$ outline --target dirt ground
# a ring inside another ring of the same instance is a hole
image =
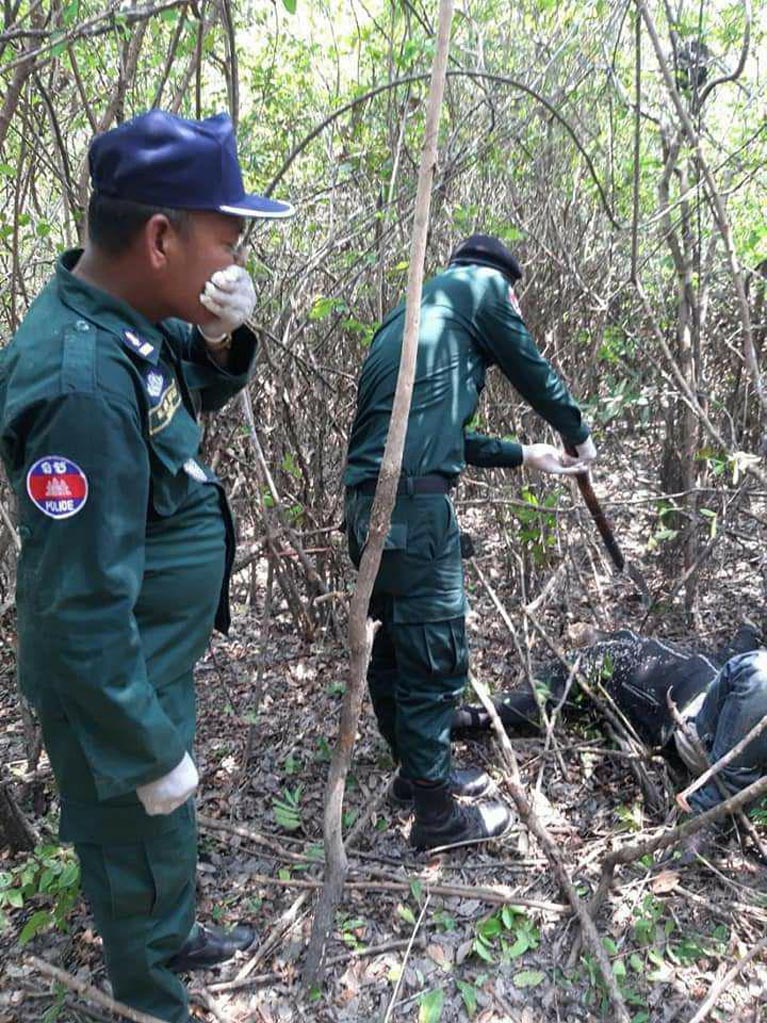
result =
[[[235,961],[191,980],[196,1017],[207,1022],[382,1021],[530,1023],[611,1019],[594,958],[582,950],[572,913],[541,849],[520,824],[500,845],[435,856],[413,854],[407,846],[408,816],[390,809],[384,796],[392,768],[366,701],[345,803],[345,826],[351,834],[349,883],[328,948],[325,983],[311,991],[301,989],[300,972],[320,870],[323,789],[348,668],[342,642],[324,635],[309,645],[298,638],[286,610],[277,607],[265,642],[260,587],[255,608],[239,604],[229,639],[217,637],[198,671],[200,791],[199,918],[218,922],[253,921],[260,933],[256,947]],[[767,1019],[767,956],[764,949],[732,979],[723,976],[764,936],[767,919],[767,869],[732,836],[721,838],[711,855],[688,866],[643,860],[622,868],[596,923],[634,1022],[691,1021],[713,986],[725,981],[706,1019],[750,1022]],[[709,649],[727,640],[745,614],[758,619],[764,607],[765,556],[757,522],[745,516],[724,524],[702,566],[698,617],[691,624],[675,601],[660,600],[649,614],[630,580],[612,574],[587,520],[567,495],[562,503],[571,542],[564,558],[551,547],[548,586],[531,615],[546,635],[566,652],[584,622],[608,630],[626,626]],[[540,818],[555,838],[581,897],[593,895],[607,851],[663,825],[665,816],[648,817],[630,759],[617,750],[595,712],[558,726],[553,745],[536,736],[513,740],[523,779]],[[511,615],[513,637],[471,566],[467,566],[474,675],[497,691],[524,681],[527,655],[534,665],[552,656],[540,634],[520,610],[525,575],[496,506],[476,499],[459,502],[462,520],[478,539],[476,562]],[[36,895],[8,913],[8,925],[0,935],[0,1022],[5,1023],[65,1023],[113,1017],[42,978],[23,958],[32,953],[105,990],[107,985],[99,944],[81,900],[68,917],[68,929],[46,930],[20,949],[17,935],[46,896]],[[631,556],[642,563],[652,594],[669,594],[660,574],[660,551],[646,547],[656,525],[652,489],[617,481],[611,510]],[[12,771],[23,771],[22,729],[12,682],[12,622],[7,612],[3,629],[0,752]],[[56,799],[49,777],[22,789],[22,805],[42,837],[55,835]],[[454,745],[458,764],[483,764],[505,794],[500,754],[489,737]],[[674,789],[685,777],[656,758],[643,764],[671,809]],[[0,852],[0,872],[9,872],[20,860]]]

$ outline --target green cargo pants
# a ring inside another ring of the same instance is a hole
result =
[[[381,623],[374,642],[367,680],[379,728],[405,778],[441,781],[448,777],[451,761],[450,728],[455,706],[467,682],[468,654],[465,631],[465,601],[460,545],[460,533],[452,503],[446,494],[418,494],[398,497],[368,612]],[[357,567],[367,538],[372,497],[350,488],[345,499],[350,557]]]
[[[197,847],[193,805],[191,801],[182,808],[185,818],[172,830],[129,843],[74,843],[81,865],[82,884],[91,906],[97,929],[102,938],[109,977],[115,998],[170,1023],[189,1023],[188,998],[184,984],[167,966],[167,962],[180,949],[194,927]]]
[[[61,839],[73,842],[81,862],[82,884],[102,939],[114,997],[137,1009],[173,1023],[186,1023],[190,1019],[185,985],[166,966],[194,928],[197,844],[193,799],[168,815],[148,816],[134,792],[98,801],[91,767],[83,745],[67,717],[65,704],[51,693],[37,705],[45,742],[61,795]],[[168,519],[148,524],[146,566],[140,599],[134,609],[149,677],[155,687],[161,706],[191,753],[194,741],[196,712],[193,666],[206,648],[220,596],[225,556],[224,524],[214,490],[205,488],[205,501]]]

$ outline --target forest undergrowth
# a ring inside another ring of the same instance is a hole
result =
[[[344,806],[350,865],[347,888],[328,949],[325,985],[308,991],[301,987],[301,965],[321,868],[323,790],[347,669],[344,644],[328,634],[306,643],[278,599],[265,615],[265,572],[257,571],[255,589],[242,574],[235,592],[241,599],[229,639],[217,637],[198,670],[200,793],[199,917],[213,922],[253,921],[260,932],[256,947],[230,964],[195,978],[192,987],[197,1018],[209,1021],[460,1021],[608,1020],[610,1011],[594,959],[580,948],[578,928],[541,849],[521,824],[499,845],[433,856],[414,854],[406,844],[410,818],[389,808],[384,795],[393,769],[366,703]],[[473,563],[466,563],[473,674],[496,692],[519,685],[558,649],[571,655],[584,633],[629,627],[697,649],[711,651],[728,639],[745,616],[763,625],[765,560],[756,532],[763,499],[756,490],[720,528],[701,567],[697,617],[690,621],[660,570],[665,549],[657,537],[657,499],[650,472],[613,472],[616,459],[607,454],[594,476],[627,555],[643,569],[654,601],[648,608],[630,579],[613,573],[576,491],[565,486],[531,530],[518,479],[510,474],[499,487],[477,480],[456,495],[462,525],[475,537],[475,564],[508,612],[513,631],[502,621]],[[645,857],[621,870],[596,923],[634,1023],[689,1020],[746,950],[761,942],[767,917],[767,870],[731,829],[708,856],[684,867],[675,858]],[[618,748],[595,708],[557,726],[551,743],[537,735],[512,739],[524,783],[539,818],[553,836],[582,898],[594,894],[605,855],[619,845],[648,835],[673,818],[673,794],[686,778],[680,766],[649,755],[641,765],[662,795],[666,813],[648,813],[630,755]],[[24,787],[23,807],[39,833],[42,852],[0,860],[0,905],[8,921],[1,940],[0,1019],[5,1023],[66,1023],[111,1017],[36,977],[24,960],[32,953],[103,989],[107,983],[98,941],[84,905],[64,882],[72,858],[55,847],[56,796],[44,760],[34,780]],[[767,1003],[767,961],[763,942],[753,960],[719,992],[711,1019],[763,1021]],[[3,758],[22,771],[21,723],[12,685],[11,620],[6,612],[0,738]],[[491,737],[454,743],[459,765],[482,764],[504,792],[503,762]],[[534,602],[527,599],[523,580],[528,562],[549,573]],[[17,872],[22,861],[30,874],[23,898],[8,903],[8,892],[22,890]],[[36,914],[49,913],[23,947],[17,939]],[[62,920],[51,927],[50,910],[69,897]],[[767,814],[751,811],[763,836]],[[342,550],[344,537],[334,532],[329,543]]]

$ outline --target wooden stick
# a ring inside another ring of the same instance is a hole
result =
[[[332,967],[348,963],[349,959],[355,959],[371,957],[406,948],[410,943],[410,939],[395,939],[381,944],[357,949],[348,949],[345,953],[327,959],[325,966]],[[210,991],[228,991],[263,984],[279,982],[289,983],[283,974],[275,971],[248,977],[239,982],[235,981],[210,985]],[[420,940],[419,947],[423,944],[423,939]]]
[[[706,750],[697,734],[697,730],[690,727],[689,723],[683,718],[671,696],[670,688],[666,694],[666,700],[674,721],[692,747],[702,763],[711,766]],[[767,853],[754,826],[742,809],[736,812],[738,820],[747,835],[751,840],[763,861],[767,862]],[[713,775],[716,786],[721,796],[726,800],[730,794],[718,776],[715,772]],[[681,793],[677,798],[678,805],[688,813],[691,809]]]
[[[506,768],[505,783],[516,805],[521,818],[538,840],[552,867],[554,875],[578,918],[584,939],[595,959],[600,970],[613,1010],[613,1019],[618,1023],[629,1023],[629,1014],[593,920],[586,906],[577,893],[554,840],[537,816],[528,800],[522,784],[511,743],[485,687],[470,676],[471,683],[477,695],[490,717],[495,735],[500,747]]]
[[[702,787],[713,777],[729,764],[756,738],[764,732],[767,727],[767,714],[765,714],[749,731],[743,739],[704,772],[689,786],[677,795],[677,801],[682,808],[688,810],[687,797]]]
[[[714,1006],[721,992],[729,987],[732,982],[744,968],[761,952],[767,949],[767,935],[756,944],[723,976],[713,983],[708,995],[695,1014],[688,1023],[702,1023]]]
[[[728,814],[734,813],[743,806],[767,792],[767,775],[718,805],[672,829],[663,829],[654,837],[621,847],[608,855],[603,863],[602,874],[599,885],[590,905],[590,911],[593,916],[598,910],[611,884],[616,866],[631,863],[648,854],[670,846],[706,827],[711,823]]]
[[[220,821],[198,813],[197,818],[198,826],[204,830],[223,832],[236,835],[263,847],[267,848],[281,858],[293,863],[302,863],[311,862],[310,858],[305,855],[289,851],[277,841],[243,826],[224,821]]]
[[[335,910],[341,896],[348,864],[343,842],[342,819],[344,790],[352,755],[361,706],[364,678],[372,644],[372,628],[367,618],[370,597],[378,571],[396,497],[408,424],[417,356],[422,292],[432,186],[438,151],[438,132],[449,50],[454,0],[440,0],[436,46],[428,99],[414,213],[401,356],[390,422],[371,512],[368,538],[363,553],[349,615],[350,676],[342,706],[338,740],[330,764],[326,789],[324,824],[324,843],[326,862],[326,882],[317,905],[303,972],[303,982],[308,988],[319,979],[327,941],[334,922]]]
[[[497,905],[515,905],[524,906],[548,913],[564,914],[568,908],[566,904],[533,899],[521,896],[507,886],[481,886],[449,884],[435,885],[422,882],[424,890],[433,895],[473,899]],[[344,883],[345,888],[360,891],[411,892],[412,881],[359,879],[351,880],[347,877]],[[324,883],[318,879],[293,877],[285,879],[252,872],[248,877],[258,884],[277,887],[311,889],[320,889]]]
[[[430,895],[427,895],[420,913],[412,932],[404,955],[402,964],[384,1019],[383,1023],[388,1023],[391,1018],[401,985],[404,978],[406,965],[414,942],[419,930],[430,901]]]
[[[63,970],[50,964],[36,956],[30,955],[26,957],[27,964],[38,972],[62,985],[86,999],[115,1014],[135,1023],[165,1023],[154,1016],[141,1012],[113,999],[93,986],[82,981]]]

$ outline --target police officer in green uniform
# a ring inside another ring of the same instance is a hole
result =
[[[195,731],[194,664],[204,650],[213,625],[225,633],[229,625],[228,586],[234,543],[232,520],[221,485],[200,457],[200,413],[219,409],[247,383],[257,342],[246,322],[255,305],[254,288],[237,252],[246,217],[287,217],[291,206],[244,193],[231,122],[226,115],[190,122],[155,109],[94,139],[89,155],[92,185],[86,249],[67,252],[5,351],[0,366],[0,450],[18,502],[21,546],[17,578],[18,666],[21,688],[37,710],[61,799],[60,838],[76,845],[82,878],[103,944],[114,997],[170,1023],[188,1023],[187,990],[175,972],[212,964],[255,940],[250,927],[218,930],[195,924],[196,829],[193,798],[199,777],[191,756]]]
[[[381,623],[375,639],[367,678],[378,725],[400,768],[390,791],[394,803],[415,808],[410,842],[418,849],[472,844],[502,835],[509,825],[510,815],[502,802],[456,802],[455,796],[479,798],[491,790],[490,778],[478,770],[458,771],[451,768],[450,729],[456,702],[467,681],[468,661],[460,533],[449,494],[464,466],[528,468],[559,474],[583,472],[596,455],[590,432],[568,390],[537,349],[524,324],[513,288],[522,273],[515,258],[498,239],[475,234],[456,247],[447,270],[430,280],[423,289],[417,364],[397,498],[369,613]],[[350,556],[357,566],[367,538],[371,508],[391,414],[402,345],[405,304],[392,311],[376,333],[361,374],[345,472],[346,496],[345,507]],[[476,411],[487,370],[496,364],[530,405],[577,451],[573,457],[548,444],[523,445],[466,430]]]

